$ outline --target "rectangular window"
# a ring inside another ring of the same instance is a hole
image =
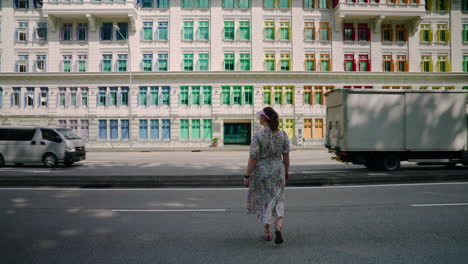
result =
[[[72,31],[73,27],[71,23],[63,23],[61,29],[61,40],[64,41],[71,41],[72,39]]]
[[[101,70],[103,72],[111,72],[112,68],[112,54],[104,54],[102,55]]]
[[[118,120],[109,120],[110,122],[110,139],[118,139]]]
[[[315,55],[313,54],[306,54],[305,57],[305,70],[308,71],[315,71]]]
[[[189,137],[189,120],[187,119],[180,119],[180,139],[188,139]]]
[[[278,0],[279,2],[279,8],[290,8],[290,1],[288,0]]]
[[[168,22],[166,21],[160,21],[162,22],[158,22],[158,40],[168,40]]]
[[[275,40],[275,22],[273,21],[267,21],[266,23],[265,21],[264,32],[264,39],[267,40]]]
[[[250,21],[240,21],[239,24],[239,39],[242,40],[250,40]]]
[[[394,70],[393,62],[392,59],[392,55],[383,55],[383,71],[386,72],[393,72]]]
[[[315,29],[314,22],[305,22],[304,25],[304,36],[306,41],[311,41],[315,40]]]
[[[151,119],[150,122],[150,138],[153,139],[159,139],[159,120],[157,119]]]
[[[315,0],[304,0],[304,8],[306,9],[315,8],[314,3],[315,5]]]
[[[462,41],[464,42],[468,42],[468,24],[463,24],[462,37]],[[464,0],[467,2],[468,2],[468,0]]]
[[[210,8],[210,0],[198,0],[198,8]]]
[[[314,104],[323,105],[323,94],[322,87],[315,87],[314,95],[315,101],[314,99]]]
[[[280,86],[276,86],[278,87],[274,87],[274,104],[283,104],[283,100],[282,87]]]
[[[126,105],[124,106],[128,105],[128,99],[129,91],[129,87],[121,87],[120,90],[120,105]]]
[[[37,55],[36,57],[36,61],[35,65],[36,71],[41,72],[45,72],[46,70],[46,55]]]
[[[290,104],[290,105],[294,104],[294,87],[289,86],[285,88],[285,102],[286,104]]]
[[[158,54],[158,71],[168,71],[168,54]]]
[[[169,119],[166,119],[162,120],[162,139],[168,139],[172,138],[170,136],[171,133],[170,132],[170,121]]]
[[[438,55],[437,67],[438,72],[450,72],[450,65],[448,60],[448,56],[446,55]]]
[[[288,21],[284,21],[280,22],[280,40],[289,40],[291,39],[290,32],[290,22]]]
[[[362,23],[358,24],[358,40],[361,41],[370,41],[370,30],[368,26],[368,24],[360,24]]]
[[[106,100],[107,102],[106,98],[107,88],[105,87],[99,87],[98,96],[98,100],[97,104],[100,106],[106,106]]]
[[[139,138],[142,139],[148,139],[148,120],[146,119],[140,119],[139,122]]]
[[[280,55],[280,61],[281,71],[289,71],[291,70],[290,55],[289,53],[284,53]]]
[[[356,67],[354,59],[354,55],[352,54],[346,54],[344,55],[345,59],[345,71],[355,71],[356,69]]]
[[[27,55],[18,55],[18,60],[16,66],[16,72],[28,72],[29,70],[29,56]]]
[[[87,24],[85,23],[78,23],[77,27],[76,40],[81,41],[86,41],[87,39]]]
[[[234,1],[235,0],[223,0],[222,3],[222,7],[225,8],[235,8]]]
[[[81,105],[84,106],[88,106],[88,89],[86,88],[82,88],[81,91]]]
[[[194,139],[200,139],[200,119],[192,119],[191,126],[192,124],[191,131],[191,138]]]
[[[240,70],[243,71],[250,71],[251,67],[249,66],[251,65],[250,60],[250,54],[248,53],[241,53],[240,56]]]
[[[344,25],[343,40],[346,41],[354,41],[355,39],[354,25],[351,23],[345,23]]]
[[[265,70],[268,71],[275,71],[275,54],[271,53],[272,54],[265,54]]]
[[[198,70],[201,71],[208,71],[209,69],[209,54],[207,53],[200,53],[199,56]]]
[[[63,66],[63,72],[71,72],[71,67],[72,55],[65,55],[63,56],[63,60],[62,64],[63,62],[62,68]]]
[[[468,55],[463,55],[463,72],[468,72]]]
[[[17,8],[28,8],[29,1],[27,0],[15,0],[14,3],[14,7]]]
[[[73,106],[77,106],[78,101],[77,98],[77,88],[70,88],[70,105]]]
[[[210,119],[203,119],[203,138],[206,139],[211,139],[212,137],[212,120]]]
[[[448,11],[450,10],[449,6],[450,0],[437,0],[437,11]]]
[[[230,104],[230,87],[228,86],[222,86],[222,92],[221,96],[223,98],[221,98],[222,100],[221,104],[228,105]]]
[[[153,57],[153,55],[151,54],[143,54],[142,66],[142,70],[145,71],[152,71]]]
[[[200,105],[200,87],[198,86],[192,86],[191,89],[191,104],[194,105]]]
[[[253,103],[253,86],[245,86],[244,89],[244,104],[248,105],[252,105]]]
[[[461,3],[461,10],[464,12],[468,11],[468,0],[462,0]]]
[[[16,32],[16,40],[19,41],[28,41],[29,26],[28,22],[19,22],[18,25],[19,25]]]
[[[101,40],[103,41],[110,40],[114,39],[112,38],[113,34],[113,23],[105,22],[102,24],[101,31]]]
[[[123,72],[127,71],[127,54],[118,54],[117,67],[117,71],[119,72]]]
[[[285,131],[289,138],[293,138],[294,137],[295,127],[294,119],[287,119],[285,120],[286,122],[286,126]]]
[[[312,138],[312,119],[304,119],[304,138]]]
[[[321,71],[331,71],[331,66],[330,55],[328,54],[322,54],[320,55]]]
[[[155,86],[151,86],[150,91],[150,105],[158,105],[158,99],[159,101],[158,95],[159,91],[159,87]]]
[[[48,88],[46,87],[41,87],[40,90],[41,90],[40,93],[40,106],[48,106]],[[0,106],[1,104],[1,88],[0,90]]]
[[[234,31],[235,33],[234,26],[234,21],[224,21],[224,40],[234,40]]]
[[[86,141],[88,140],[89,136],[89,121],[87,120],[80,120],[80,137]]]
[[[314,128],[314,138],[323,138],[323,119],[315,119]]]
[[[391,24],[383,24],[382,27],[382,40],[385,41],[393,41],[393,29]]]
[[[153,8],[153,0],[142,0],[141,4],[142,6],[142,8]]]
[[[264,87],[263,88],[263,104],[266,105],[271,105],[271,88],[270,86],[266,86]]]
[[[126,22],[119,22],[117,24],[120,30],[119,29],[116,33],[116,40],[125,40],[125,42],[128,38],[128,23]]]
[[[367,55],[359,55],[359,71],[369,71],[371,70],[369,56]]]
[[[422,55],[421,58],[421,72],[433,72],[433,65],[431,55]]]
[[[129,139],[129,120],[121,120],[121,139]]]
[[[11,105],[14,106],[18,106],[18,108],[21,104],[20,103],[21,92],[21,88],[13,88],[13,90],[11,96]]]
[[[67,120],[58,120],[59,124],[59,128],[67,128]]]
[[[168,86],[164,86],[163,85],[161,94],[162,98],[162,104],[165,105],[169,105],[170,103],[170,87]]]
[[[449,31],[447,27],[447,24],[438,24],[437,27],[437,41],[440,42],[449,42]]]
[[[99,139],[107,139],[107,120],[99,120],[99,125],[98,127],[99,131],[98,135],[99,133]]]
[[[78,71],[81,72],[86,72],[87,70],[87,55],[78,55]]]
[[[59,99],[58,105],[61,106],[66,106],[66,89],[64,88],[59,88],[58,101]]]
[[[38,21],[37,26],[35,33],[35,40],[40,41],[46,41],[47,39],[47,23],[45,22],[39,22]]]
[[[193,40],[193,21],[184,21],[183,30],[183,40]]]
[[[211,105],[212,89],[212,87],[210,86],[203,86],[203,104],[206,105]]]
[[[328,22],[320,22],[319,24],[320,40],[323,41],[330,41],[331,39],[331,35],[330,37],[331,31],[331,30]]]
[[[25,106],[34,106],[34,102],[35,94],[34,88],[28,87],[25,96]]]
[[[153,38],[153,22],[143,22],[143,30],[142,34],[143,40],[152,40]]]
[[[408,31],[406,25],[402,24],[397,24],[396,27],[396,41],[401,41],[399,42],[408,41]]]
[[[183,63],[183,70],[186,71],[192,71],[194,70],[193,65],[193,54],[191,54],[187,53],[189,54],[184,54]]]
[[[158,8],[169,8],[169,0],[157,0]]]
[[[264,2],[264,8],[275,8],[275,0],[263,0]]]
[[[432,42],[432,35],[431,28],[430,24],[421,24],[420,27],[420,42]]]
[[[110,87],[109,90],[109,105],[116,106],[117,104],[117,99],[118,87]]]
[[[182,0],[182,8],[194,8],[194,0]]]
[[[326,9],[330,8],[330,5],[329,0],[318,0],[319,4],[319,8],[322,9],[326,8]]]
[[[304,104],[310,105],[312,101],[312,87],[308,86],[305,86],[304,89]]]
[[[143,86],[144,87],[139,87],[138,102],[139,102],[138,105],[141,105],[146,106],[147,104],[147,94],[148,88]]]
[[[400,72],[408,72],[408,62],[406,56],[407,55],[397,55],[397,71]]]
[[[234,53],[225,53],[224,56],[224,70],[227,71],[234,71],[235,69],[235,64]]]
[[[189,87],[187,86],[181,86],[180,89],[180,105],[188,105],[189,99]]]
[[[199,25],[198,32],[199,30],[199,35],[198,39],[201,40],[209,40],[209,21],[199,21]]]
[[[241,8],[250,8],[250,1],[252,0],[238,0],[238,7]]]
[[[241,103],[242,87],[240,86],[233,86],[233,104],[236,105],[240,105]]]

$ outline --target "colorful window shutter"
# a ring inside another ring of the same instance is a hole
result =
[[[148,137],[148,120],[144,119],[140,119],[142,120],[139,120],[139,138],[142,139],[147,139]]]
[[[158,139],[159,137],[159,120],[157,119],[151,119],[150,122],[150,138],[153,139]]]
[[[210,119],[203,119],[203,138],[206,139],[211,139],[212,137],[212,120]]]
[[[191,138],[194,139],[199,139],[200,137],[200,119],[192,119],[192,134]]]
[[[183,139],[188,139],[189,137],[189,120],[187,119],[181,119],[180,122],[180,138]]]

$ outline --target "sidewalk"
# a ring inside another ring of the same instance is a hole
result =
[[[235,151],[249,151],[249,145],[223,145],[225,146],[213,147],[171,147],[163,148],[165,147],[157,148],[135,148],[133,152],[212,152]],[[291,145],[291,150],[299,150],[297,151],[305,150],[303,151],[310,150],[321,150],[326,151],[326,148],[322,145],[317,145],[295,146]],[[87,152],[129,152],[129,149],[123,149],[101,148],[90,148]]]

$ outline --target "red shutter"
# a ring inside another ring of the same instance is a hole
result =
[[[352,39],[354,42],[356,38],[355,37],[355,29],[353,24],[352,29]]]
[[[367,32],[367,41],[370,41],[371,39],[371,35],[370,28],[367,27],[366,34]]]
[[[368,70],[370,73],[371,69],[371,61],[369,58],[368,63]]]
[[[353,58],[353,71],[356,71],[356,61],[354,60],[354,56]]]

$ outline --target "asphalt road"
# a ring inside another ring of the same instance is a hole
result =
[[[0,189],[0,256],[2,264],[65,263],[204,263],[382,263],[435,263],[466,264],[468,259],[468,182],[461,183],[365,186],[345,186],[290,188],[286,190],[286,217],[284,229],[285,243],[279,246],[261,239],[262,228],[254,217],[245,215],[246,189],[79,189]]]

